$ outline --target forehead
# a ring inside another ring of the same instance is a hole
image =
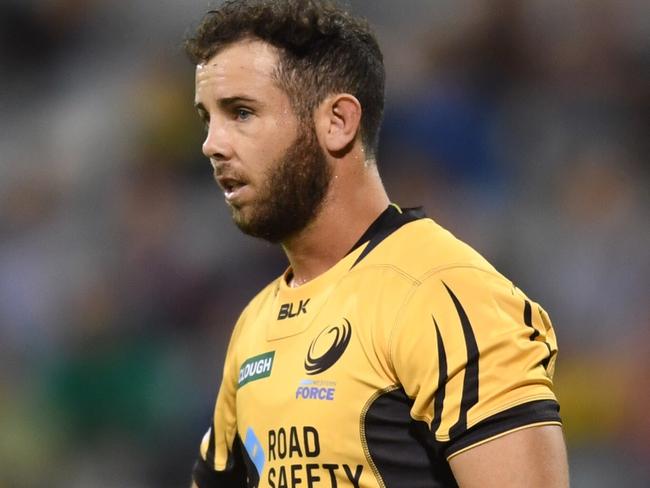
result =
[[[272,46],[259,40],[242,40],[224,48],[206,62],[198,65],[196,69],[196,84],[197,98],[202,90],[207,89],[212,92],[217,91],[219,95],[228,96],[230,91],[241,91],[267,89],[271,86],[275,86],[274,74],[278,61],[277,50]]]

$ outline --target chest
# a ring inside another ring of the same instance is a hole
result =
[[[236,403],[238,429],[244,439],[248,428],[253,428],[262,437],[292,438],[300,443],[299,449],[294,446],[294,451],[307,452],[309,448],[305,432],[316,431],[322,444],[336,450],[341,443],[337,438],[344,429],[349,438],[360,442],[359,426],[366,406],[375,394],[397,382],[390,363],[389,344],[390,331],[401,302],[393,287],[388,294],[385,286],[377,287],[378,279],[369,277],[365,279],[349,280],[321,293],[289,300],[281,296],[271,298],[248,320],[238,340],[236,354],[239,373]]]
[[[237,398],[237,418],[245,423],[294,425],[357,423],[363,405],[373,393],[391,383],[386,347],[382,327],[377,317],[364,310],[356,297],[345,300],[337,300],[335,305],[322,304],[318,310],[311,310],[312,300],[274,304],[255,318],[239,341],[237,352],[239,371]]]

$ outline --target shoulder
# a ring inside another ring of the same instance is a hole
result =
[[[365,258],[364,266],[387,265],[397,268],[403,273],[413,278],[416,282],[423,281],[437,273],[448,269],[459,268],[472,268],[498,275],[496,269],[478,252],[469,245],[456,237],[452,233],[429,218],[422,218],[404,225],[390,235]]]

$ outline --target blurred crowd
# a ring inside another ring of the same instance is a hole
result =
[[[232,223],[200,148],[203,131],[193,108],[193,68],[183,55],[182,41],[208,8],[208,1],[1,0],[0,11],[0,487],[186,487],[201,436],[208,427],[228,336],[239,311],[260,287],[283,271],[287,263],[279,248],[240,235]],[[641,0],[409,0],[355,0],[349,5],[375,25],[387,61],[388,94],[379,165],[392,199],[403,206],[423,205],[428,215],[474,246],[551,314],[560,344],[556,383],[569,449],[573,487],[623,486],[650,487],[650,209],[648,156],[650,152],[650,6]]]

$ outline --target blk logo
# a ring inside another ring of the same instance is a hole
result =
[[[281,305],[277,320],[281,320],[293,318],[303,313],[307,314],[307,305],[311,299],[307,299],[305,300],[300,300],[296,308],[296,310],[294,313],[294,303],[288,303]]]
[[[337,326],[327,327],[313,340],[309,348],[304,364],[305,369],[308,375],[315,375],[323,372],[330,368],[342,355],[350,342],[352,331],[350,322],[344,318],[342,324]],[[317,355],[319,351],[327,344],[329,345],[323,354]]]

